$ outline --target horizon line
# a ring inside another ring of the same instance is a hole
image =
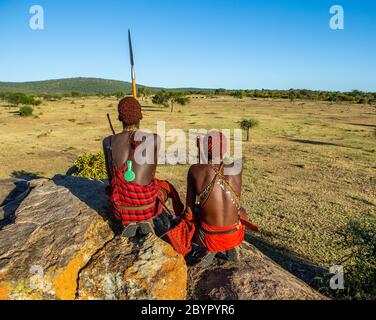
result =
[[[318,91],[325,92],[334,92],[332,93],[338,92],[343,93],[357,91],[365,93],[376,93],[376,91],[367,91],[359,89],[343,90],[337,90],[333,89],[329,90],[316,89],[300,88],[290,88],[286,89],[274,88],[241,88],[231,89],[224,87],[209,88],[207,87],[195,87],[191,86],[183,87],[169,87],[151,86],[139,83],[136,84],[139,86],[155,89],[168,90],[187,90],[191,89],[200,90],[212,90],[214,91],[220,89],[224,89],[230,91],[253,90],[270,90],[268,91],[275,90],[279,91],[300,90]],[[91,79],[111,81],[115,81],[127,83],[131,84],[131,82],[126,80],[104,78],[92,76],[78,76],[76,77],[72,77],[56,78],[41,80],[14,81],[6,81],[0,80],[0,83],[16,84],[35,83],[39,82],[56,81],[64,80],[81,79]]]

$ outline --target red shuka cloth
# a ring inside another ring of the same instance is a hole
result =
[[[176,190],[169,182],[160,180],[154,177],[149,185],[139,185],[133,182],[125,182],[124,175],[127,166],[118,167],[114,166],[113,170],[114,176],[111,182],[110,202],[115,218],[121,221],[123,225],[127,225],[131,222],[138,222],[147,220],[155,217],[162,213],[163,207],[160,202],[166,202],[168,198],[172,198],[174,209],[179,215],[184,208],[184,207]],[[133,210],[118,207],[139,207],[142,206],[151,206],[141,210],[137,209]]]
[[[175,251],[185,256],[191,251],[192,247],[192,241],[195,231],[195,223],[194,218],[192,213],[185,212],[181,218],[178,224],[167,233],[168,238]]]
[[[161,180],[157,179],[158,185],[165,195],[163,198],[163,202],[165,202],[170,198],[172,199],[172,203],[174,212],[176,216],[180,216],[182,213],[184,209],[184,207],[183,203],[182,203],[179,195],[175,188],[172,184],[165,180]]]

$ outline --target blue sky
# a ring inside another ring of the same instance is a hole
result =
[[[137,81],[145,85],[169,87],[246,88],[273,88],[278,89],[301,88],[328,90],[353,90],[376,91],[376,1],[370,0],[262,0],[187,0],[183,1],[109,0],[104,1],[86,0],[32,0],[0,0],[0,81],[31,81],[82,76],[124,80],[129,81],[130,75],[127,29],[132,29],[135,54]],[[29,8],[35,4],[42,5],[45,11],[45,30],[34,31],[29,28]],[[345,29],[333,31],[329,27],[329,8],[335,4],[343,5],[345,12]]]

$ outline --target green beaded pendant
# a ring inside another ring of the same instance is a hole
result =
[[[125,174],[124,175],[124,179],[128,182],[132,182],[134,181],[136,177],[135,172],[133,172],[132,167],[132,162],[133,161],[129,160],[127,162],[127,170]]]

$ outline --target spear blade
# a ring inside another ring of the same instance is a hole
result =
[[[128,37],[130,56],[131,70],[132,88],[133,97],[137,99],[137,95],[136,80],[134,63],[134,59],[132,43],[131,34],[130,30],[128,30]]]
[[[130,62],[132,67],[134,67],[134,62],[133,49],[132,44],[131,33],[129,29],[128,31],[128,40],[129,44],[130,58]]]

